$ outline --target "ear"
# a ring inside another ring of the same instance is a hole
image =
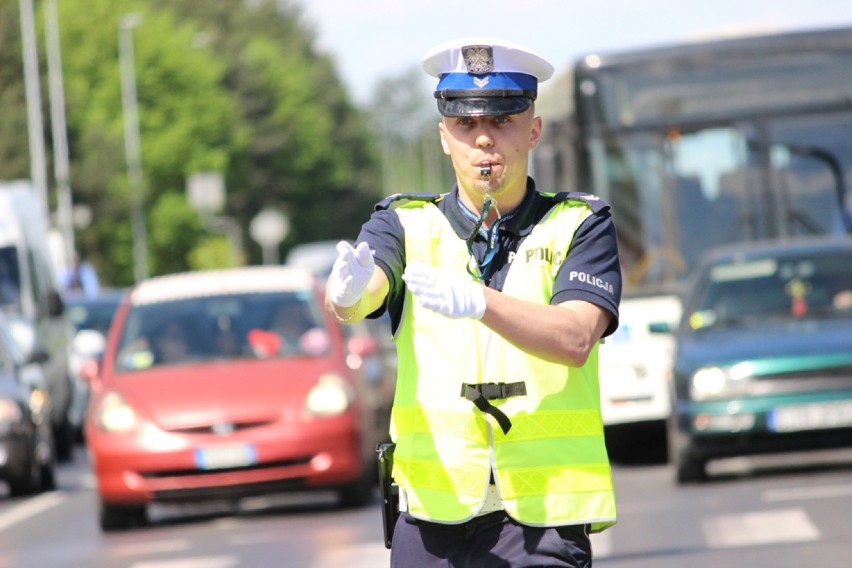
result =
[[[450,156],[450,149],[446,139],[448,135],[446,131],[446,127],[442,119],[438,124],[439,131],[441,144],[444,154]]]
[[[530,135],[530,142],[529,149],[532,150],[536,148],[541,141],[542,129],[542,121],[541,117],[537,116],[532,119]]]

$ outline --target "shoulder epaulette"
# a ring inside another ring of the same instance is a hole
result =
[[[580,201],[587,204],[592,210],[595,213],[609,209],[611,205],[596,195],[582,192],[557,192],[555,193],[543,193],[555,202],[559,202],[569,200]]]
[[[425,193],[398,193],[390,196],[377,203],[374,208],[376,211],[388,209],[408,203],[420,201],[425,202],[431,202],[436,203],[443,198],[443,194]]]

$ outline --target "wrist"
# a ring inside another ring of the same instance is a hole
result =
[[[358,313],[358,309],[361,303],[361,296],[351,306],[342,306],[332,301],[329,301],[329,310],[332,316],[340,323],[348,323],[355,319]]]

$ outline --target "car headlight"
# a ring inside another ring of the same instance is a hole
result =
[[[327,374],[320,377],[317,383],[309,392],[306,403],[306,410],[313,415],[326,417],[339,415],[346,411],[352,400],[352,394],[349,386],[344,379],[335,374]]]
[[[105,395],[101,401],[98,411],[97,422],[100,428],[107,432],[113,432],[115,433],[131,431],[135,428],[138,422],[136,413],[131,406],[127,404],[121,396],[115,392],[110,392]]]
[[[23,414],[19,406],[14,400],[3,398],[0,401],[0,424],[9,424],[19,422],[23,419]]]
[[[690,388],[691,396],[694,400],[705,400],[735,396],[745,392],[749,384],[753,369],[749,363],[741,363],[730,367],[706,367],[698,369],[692,376]]]
[[[47,407],[48,399],[45,394],[45,392],[40,389],[33,389],[30,394],[29,400],[34,419],[39,425],[43,419],[48,415],[49,411]]]
[[[32,352],[35,346],[36,330],[34,326],[28,322],[20,319],[15,318],[9,320],[9,328],[12,336],[19,349],[25,356],[29,356]]]

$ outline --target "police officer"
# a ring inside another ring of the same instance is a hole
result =
[[[534,52],[515,44],[491,38],[472,38],[441,44],[425,54],[421,65],[438,80],[436,91],[441,145],[456,171],[456,185],[446,194],[395,195],[383,200],[363,227],[354,246],[342,241],[327,286],[327,310],[343,323],[390,312],[400,363],[390,432],[395,446],[393,476],[400,488],[400,515],[393,534],[391,566],[402,568],[587,567],[593,562],[589,534],[610,527],[616,520],[615,498],[599,406],[597,344],[617,327],[621,282],[615,231],[607,204],[588,193],[541,193],[528,175],[528,156],[541,140],[542,120],[533,113],[538,84],[552,76],[552,66]]]

